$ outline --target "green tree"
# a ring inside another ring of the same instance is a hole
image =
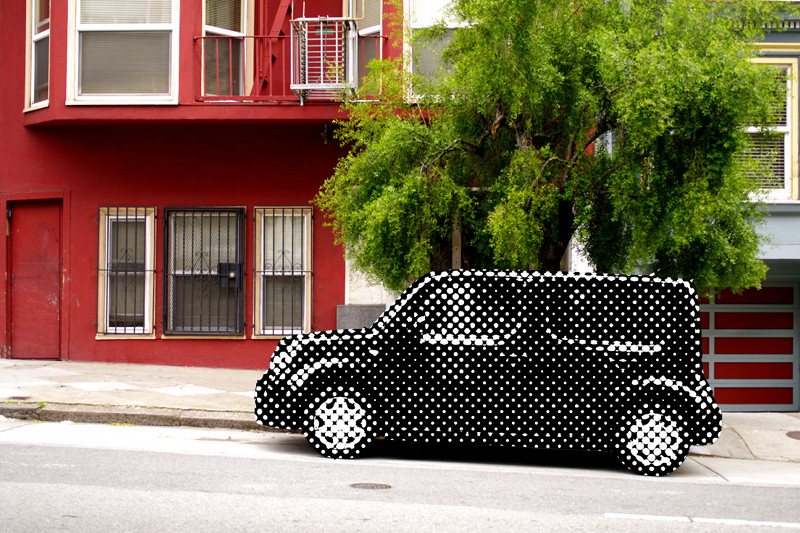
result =
[[[448,16],[455,30],[439,25],[410,36],[416,50],[446,39],[440,71],[430,79],[409,76],[400,61],[374,62],[364,91],[378,98],[344,103],[349,118],[338,123],[337,138],[350,148],[316,198],[356,266],[397,291],[427,271],[448,268],[454,227],[462,237],[466,267],[557,269],[570,240],[575,237],[600,272],[648,271],[695,280],[698,287],[758,287],[767,269],[757,257],[759,206],[752,201],[756,179],[767,171],[746,154],[751,142],[746,125],[768,127],[786,92],[775,71],[751,62],[766,24],[774,24],[785,6],[756,0],[727,3],[698,0],[453,0]]]

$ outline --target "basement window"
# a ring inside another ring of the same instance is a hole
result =
[[[113,207],[102,207],[99,211],[98,297],[98,335],[153,335],[154,279],[155,270],[154,241],[154,230],[155,208]]]
[[[312,234],[311,227],[312,213],[309,207],[256,208],[256,228],[255,287],[256,300],[255,310],[256,336],[280,336],[311,331],[311,287],[312,275],[311,246]]]
[[[164,332],[169,335],[234,336],[244,334],[243,298],[245,289],[243,264],[244,252],[244,228],[245,208],[166,208],[165,213],[165,234]]]

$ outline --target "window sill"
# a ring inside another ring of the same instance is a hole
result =
[[[109,98],[105,97],[91,98],[83,98],[65,101],[67,106],[92,106],[96,105],[101,106],[124,106],[147,105],[178,105],[177,99],[171,97],[157,98],[138,98],[134,96],[128,96],[120,98]]]
[[[156,339],[155,333],[145,334],[107,334],[97,333],[94,340],[152,340]]]
[[[296,332],[298,333],[276,334],[253,334],[252,339],[255,340],[278,340],[294,335],[299,335],[311,332]]]
[[[161,338],[163,340],[246,340],[246,335],[211,335],[189,334],[185,335],[179,334],[163,334]]]
[[[26,113],[49,107],[49,100],[45,100],[28,106],[22,111]]]

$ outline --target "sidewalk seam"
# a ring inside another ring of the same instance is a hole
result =
[[[739,433],[736,429],[730,426],[727,427],[740,439],[740,440],[752,457],[754,459],[758,459],[750,447],[747,442]]]

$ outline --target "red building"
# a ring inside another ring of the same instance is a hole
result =
[[[403,54],[403,45],[391,43],[382,0],[167,0],[0,0],[0,207],[6,212],[6,237],[0,243],[6,273],[0,304],[4,325],[2,357],[264,368],[279,338],[295,332],[336,328],[350,312],[366,311],[362,323],[392,297],[376,289],[361,290],[357,299],[343,255],[311,201],[343,152],[332,139],[332,121],[340,115],[338,97],[356,88],[370,58]],[[784,32],[767,34],[757,61],[787,69],[787,105],[774,129],[784,137],[764,151],[779,153],[772,177],[763,183],[767,213],[761,256],[770,268],[763,289],[738,296],[725,293],[702,306],[704,367],[719,402],[728,410],[797,410],[800,406],[800,103],[797,93],[800,55],[800,21],[786,20]],[[403,3],[410,30],[428,25],[440,14],[444,0]],[[413,67],[423,73],[434,66],[435,56],[422,51]],[[378,304],[364,309],[339,305]]]
[[[341,116],[336,98],[357,86],[364,64],[377,54],[391,52],[383,34],[379,1],[306,0],[295,13],[289,0],[66,0],[2,0],[0,7],[1,134],[0,201],[6,215],[7,238],[0,245],[7,274],[0,302],[4,323],[3,357],[230,367],[264,368],[279,337],[293,332],[336,328],[337,305],[344,303],[345,265],[342,252],[310,202],[343,152],[332,139],[332,120]]]

